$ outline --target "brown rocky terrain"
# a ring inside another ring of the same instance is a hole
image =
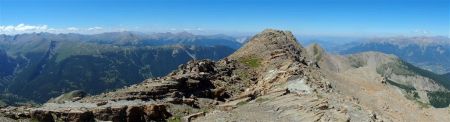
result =
[[[131,122],[144,121],[278,121],[346,121],[366,122],[385,121],[443,121],[450,120],[445,114],[450,114],[448,109],[421,108],[416,102],[407,99],[388,85],[382,84],[383,76],[376,75],[376,71],[363,69],[366,65],[355,69],[351,63],[346,63],[343,57],[334,57],[325,53],[319,46],[303,48],[290,32],[268,29],[255,36],[240,49],[225,59],[215,62],[208,60],[195,60],[191,61],[164,77],[145,80],[141,83],[93,96],[85,96],[76,92],[63,95],[39,107],[13,107],[0,109],[5,121],[23,120],[52,121],[127,121]],[[423,89],[440,88],[440,85],[423,87]]]
[[[435,81],[429,78],[404,69],[405,65],[401,63],[400,59],[394,56],[376,52],[367,52],[343,56],[328,54],[317,45],[311,45],[308,49],[308,51],[312,57],[316,56],[316,63],[321,67],[320,69],[331,82],[333,89],[340,93],[356,99],[358,100],[360,105],[365,107],[376,113],[380,114],[384,117],[389,118],[393,121],[436,121],[444,122],[450,120],[450,110],[447,108],[433,108],[429,103],[426,92],[433,91],[447,91],[447,89],[440,85]],[[388,82],[393,82],[402,86],[407,86],[414,90],[403,89]],[[382,68],[387,64],[394,64],[386,68]]]

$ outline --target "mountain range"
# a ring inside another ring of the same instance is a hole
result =
[[[440,74],[450,73],[450,39],[446,37],[442,37],[436,36],[438,37],[395,37],[373,38],[346,44],[341,46],[335,51],[341,54],[351,54],[360,52],[373,51],[382,52],[388,54],[393,54],[410,63],[421,68]]]
[[[164,76],[176,68],[181,64],[193,59],[207,59],[218,60],[232,53],[241,44],[232,37],[221,35],[213,35],[209,36],[195,35],[186,32],[180,33],[164,33],[146,34],[134,32],[115,32],[90,35],[70,34],[34,33],[29,34],[9,35],[0,35],[0,89],[3,96],[1,98],[4,104],[14,104],[26,101],[33,101],[37,103],[42,103],[62,93],[74,90],[83,90],[90,94],[96,94],[121,87],[127,85],[138,83],[148,78]]]

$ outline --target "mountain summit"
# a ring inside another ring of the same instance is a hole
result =
[[[253,37],[253,38],[237,51],[228,57],[231,59],[238,59],[244,57],[254,57],[270,59],[279,58],[289,58],[298,61],[303,61],[304,59],[302,54],[303,50],[303,47],[297,43],[297,41],[290,31],[284,31],[269,29],[267,29],[262,32]]]

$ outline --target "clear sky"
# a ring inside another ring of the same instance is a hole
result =
[[[296,0],[174,0],[0,0],[0,33],[9,33],[37,31],[62,32],[79,32],[83,33],[126,30],[131,31],[153,32],[176,31],[186,31],[212,33],[252,33],[260,31],[266,28],[272,28],[290,30],[297,34],[361,36],[369,35],[373,36],[394,35],[435,35],[450,36],[450,0]]]

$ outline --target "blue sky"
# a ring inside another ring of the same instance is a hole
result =
[[[267,28],[272,28],[290,30],[297,34],[318,35],[365,36],[408,35],[435,35],[450,36],[450,0],[328,0],[258,0],[140,0],[0,0],[0,33],[11,33],[19,31],[27,32],[34,31],[67,32],[79,32],[84,33],[127,30],[132,31],[153,32],[176,31],[190,31],[200,33],[255,33]]]

